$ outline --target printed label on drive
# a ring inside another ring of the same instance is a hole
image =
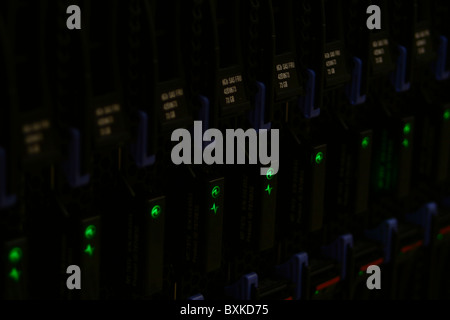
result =
[[[186,118],[188,115],[186,99],[184,85],[178,78],[169,82],[164,83],[160,84],[157,90],[158,93],[156,102],[158,106],[159,118],[162,124],[167,125],[172,124],[176,121]]]
[[[336,49],[328,52],[325,52],[324,55],[326,70],[327,75],[332,75],[336,74],[336,68],[338,64],[338,60],[341,55],[341,51],[340,49]]]
[[[372,52],[374,64],[383,64],[385,58],[389,51],[389,40],[386,38],[383,39],[372,41]]]
[[[371,35],[369,52],[370,56],[369,58],[371,63],[372,72],[376,74],[377,73],[388,72],[386,71],[391,70],[395,67],[392,61],[392,57],[390,47],[390,42],[388,36],[384,32],[380,34],[375,34]]]
[[[325,70],[326,84],[329,85],[339,85],[344,83],[350,80],[350,75],[348,71],[343,48],[343,44],[339,41],[333,42],[335,43],[328,44],[323,54],[323,58]]]
[[[30,155],[40,154],[43,149],[45,142],[45,132],[50,130],[51,124],[50,120],[45,119],[34,122],[25,124],[22,127],[22,132],[24,136],[24,142],[27,154]]]
[[[275,69],[275,91],[278,98],[282,97],[285,98],[301,94],[301,89],[298,76],[296,67],[297,67],[294,56],[290,54],[287,54],[276,58]]]
[[[164,91],[161,95],[162,109],[164,121],[169,121],[175,119],[177,116],[177,112],[183,104],[184,93],[183,88],[178,88],[165,92]]]
[[[221,77],[220,82],[220,93],[221,97],[220,102],[222,108],[227,108],[238,105],[247,101],[247,99],[244,84],[243,77],[241,73],[235,73],[225,77]]]
[[[98,129],[98,133],[100,137],[109,136],[114,133],[114,129],[118,124],[116,122],[115,115],[121,111],[121,106],[118,104],[106,105],[108,106],[99,107],[95,109],[96,118],[96,122]]]
[[[414,40],[416,52],[416,56],[420,59],[422,59],[426,58],[430,55],[432,54],[432,46],[431,35],[430,31],[427,27],[426,29],[422,29],[415,32],[414,35]]]

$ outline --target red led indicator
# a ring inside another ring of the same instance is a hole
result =
[[[336,277],[321,284],[320,284],[316,287],[316,291],[319,291],[328,287],[340,281],[340,276],[338,276]]]
[[[423,245],[423,241],[421,240],[417,241],[416,243],[402,247],[401,250],[402,253],[406,253],[407,252],[415,249]]]
[[[380,258],[376,260],[361,267],[360,270],[361,271],[366,271],[369,266],[374,265],[378,265],[382,264],[384,260],[383,258]]]
[[[450,226],[446,226],[448,227],[445,227],[439,230],[439,234],[445,235],[444,234],[450,233]]]

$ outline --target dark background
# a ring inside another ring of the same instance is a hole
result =
[[[447,41],[450,33],[448,0],[349,1],[329,0],[270,1],[266,0],[45,1],[7,0],[0,3],[0,221],[1,257],[0,296],[6,300],[36,299],[153,300],[351,300],[448,299],[450,295],[450,153],[450,91]],[[195,120],[202,121],[203,128],[279,130],[279,172],[275,175],[259,175],[261,164],[211,165],[173,165],[171,133],[178,128],[192,129]],[[368,30],[366,8],[373,3],[381,8],[381,30]],[[381,266],[381,290],[369,290],[366,286],[368,265]],[[68,290],[66,268],[77,264],[81,271],[81,290]],[[81,30],[67,28],[68,5],[78,5],[81,11]],[[223,92],[232,86],[234,95]]]

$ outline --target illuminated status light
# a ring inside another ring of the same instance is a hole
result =
[[[16,247],[12,249],[11,250],[9,253],[9,261],[12,263],[18,263],[22,257],[22,250],[18,247]]]
[[[162,211],[160,206],[159,205],[155,205],[151,210],[151,215],[153,219],[157,219],[160,216],[161,212]]]
[[[361,145],[363,149],[366,149],[369,145],[370,141],[369,137],[364,137],[362,140]]]
[[[293,300],[293,297],[291,296],[289,297],[284,299],[285,301],[289,301]]]
[[[93,247],[89,244],[88,244],[85,250],[83,251],[90,256],[93,256],[94,250],[95,248]]]
[[[409,140],[407,139],[403,139],[402,144],[405,148],[408,148],[409,146]]]
[[[324,158],[324,154],[322,152],[318,152],[315,157],[315,161],[317,164],[321,164],[322,163]]]
[[[316,286],[316,292],[320,292],[319,291],[331,286],[339,282],[340,280],[340,276],[338,276],[325,282],[321,284]]]
[[[450,109],[446,109],[443,114],[443,119],[446,121],[450,119]]]
[[[85,238],[90,239],[92,239],[96,234],[96,227],[93,225],[89,225],[85,230]]]
[[[220,206],[216,206],[215,202],[210,210],[213,210],[215,215],[216,213],[217,215],[217,211],[219,207]]]
[[[439,230],[439,232],[437,236],[438,241],[439,240],[443,240],[444,239],[444,235],[450,233],[450,226],[446,226],[448,227],[445,227]]]
[[[401,248],[401,253],[405,253],[409,251],[411,251],[417,248],[422,246],[424,241],[420,240],[415,243],[405,246]]]
[[[17,282],[21,279],[20,278],[21,271],[20,271],[15,268],[13,268],[9,274],[9,277],[15,281],[16,282]]]
[[[412,124],[408,123],[404,125],[403,130],[404,135],[408,135],[411,131],[411,125]]]
[[[211,192],[211,196],[215,199],[220,195],[220,188],[219,186],[215,186],[212,190]]]
[[[320,291],[337,283],[340,281],[340,276],[338,276],[325,282],[321,284],[316,286],[315,295],[318,295]]]
[[[265,190],[267,193],[268,191],[268,193],[270,197],[271,192],[273,189],[274,188],[270,186],[270,183]]]
[[[273,174],[274,172],[273,168],[269,168],[266,174],[266,176],[267,180],[271,180],[273,178]]]
[[[384,261],[384,258],[379,258],[361,267],[359,272],[359,276],[362,276],[367,270],[370,266],[377,266],[381,265]]]

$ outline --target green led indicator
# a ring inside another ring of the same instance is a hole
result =
[[[444,112],[443,117],[445,121],[446,119],[446,121],[450,119],[450,109],[446,109]]]
[[[159,217],[161,213],[161,207],[159,205],[155,205],[151,210],[151,215],[153,219],[155,219]]]
[[[362,140],[361,145],[363,149],[366,149],[369,145],[370,142],[370,138],[368,137],[364,137]]]
[[[215,199],[219,196],[220,192],[220,188],[219,186],[215,186],[212,190],[211,192],[211,196]]]
[[[315,295],[318,295],[319,293],[319,291],[317,289],[315,292]]]
[[[267,180],[271,180],[273,178],[273,174],[274,172],[273,168],[269,168],[267,171],[266,176]]]
[[[210,210],[213,210],[215,215],[216,213],[217,215],[217,211],[219,207],[220,206],[216,206],[215,202]]]
[[[362,276],[363,275],[363,271],[359,271],[359,276]]]
[[[318,152],[315,157],[315,162],[318,164],[322,163],[324,158],[324,154],[322,152]]]
[[[274,188],[270,186],[270,183],[265,190],[267,193],[268,191],[268,193],[270,197],[271,192],[273,189]]]
[[[409,146],[409,140],[407,139],[405,139],[402,141],[402,145],[406,148],[410,147]]]
[[[438,240],[442,240],[444,237],[444,235],[442,234],[438,234],[437,237]]]
[[[408,135],[411,131],[411,125],[410,123],[406,123],[403,128],[403,131],[404,135]]]
[[[18,247],[14,247],[9,253],[9,261],[12,263],[18,263],[22,257],[22,250]]]
[[[93,247],[89,244],[88,244],[85,250],[83,251],[90,256],[93,256],[94,250],[95,248]]]
[[[17,282],[21,279],[20,278],[21,271],[19,271],[15,268],[13,268],[9,274],[9,277],[12,279],[16,282]]]
[[[89,225],[85,230],[85,238],[90,239],[92,239],[96,234],[96,227],[93,225]]]

